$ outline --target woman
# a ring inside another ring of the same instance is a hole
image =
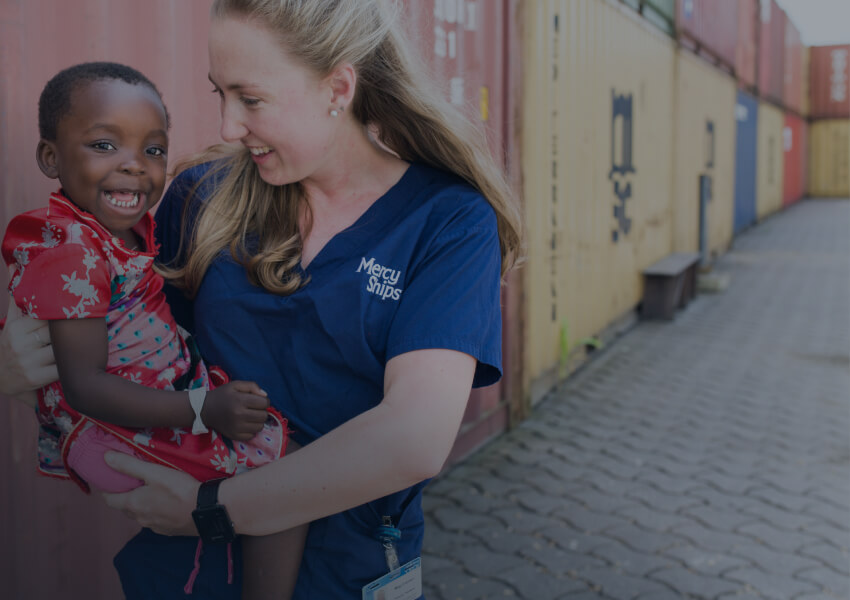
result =
[[[312,522],[294,598],[352,598],[398,565],[416,566],[423,535],[421,492],[424,482],[440,470],[454,442],[471,386],[493,384],[500,376],[499,277],[510,267],[519,248],[519,220],[508,187],[481,139],[412,68],[402,39],[382,0],[215,0],[209,42],[210,80],[221,101],[221,136],[236,148],[185,171],[175,180],[157,213],[162,257],[179,292],[169,296],[176,317],[194,332],[205,356],[237,378],[257,381],[289,420],[302,450],[263,468],[220,483],[216,500],[237,533],[262,536]],[[112,454],[111,465],[148,483],[131,493],[109,496],[106,501],[157,532],[180,536],[198,535],[191,516],[198,502],[199,482],[176,472]],[[143,530],[115,559],[128,598],[167,597],[185,572],[168,573],[168,550],[193,539],[162,537]],[[3,332],[0,366],[19,372],[24,361],[45,368],[43,355],[9,349],[27,345]],[[210,597],[225,598],[237,587],[213,585],[217,573],[201,570]],[[25,386],[0,380],[0,392],[20,392]],[[33,331],[35,324],[15,319],[15,331]]]

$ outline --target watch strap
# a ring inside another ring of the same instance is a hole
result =
[[[197,499],[197,508],[200,509],[214,506],[218,504],[218,490],[220,485],[224,478],[220,478],[203,482],[199,487]]]

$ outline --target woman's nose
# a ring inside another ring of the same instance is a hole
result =
[[[225,142],[232,143],[237,142],[246,136],[248,131],[242,122],[236,109],[229,106],[228,103],[223,101],[221,108],[221,124],[220,133],[221,137]]]

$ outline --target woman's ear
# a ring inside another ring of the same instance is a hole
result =
[[[55,143],[47,140],[41,139],[37,146],[37,155],[36,157],[38,165],[43,174],[49,178],[54,179],[58,178],[59,174],[57,163],[57,155]]]
[[[356,87],[357,75],[353,66],[349,63],[343,63],[335,68],[326,79],[331,91],[331,102],[332,108],[339,108],[344,109],[350,105],[353,99]]]

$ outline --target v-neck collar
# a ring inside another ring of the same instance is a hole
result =
[[[422,165],[411,163],[397,182],[386,192],[369,206],[356,221],[330,238],[305,268],[299,262],[298,269],[304,274],[311,275],[326,262],[330,262],[342,253],[348,254],[366,242],[374,239],[374,234],[393,221],[412,199],[422,186],[416,184],[417,179],[421,179],[425,174]]]

